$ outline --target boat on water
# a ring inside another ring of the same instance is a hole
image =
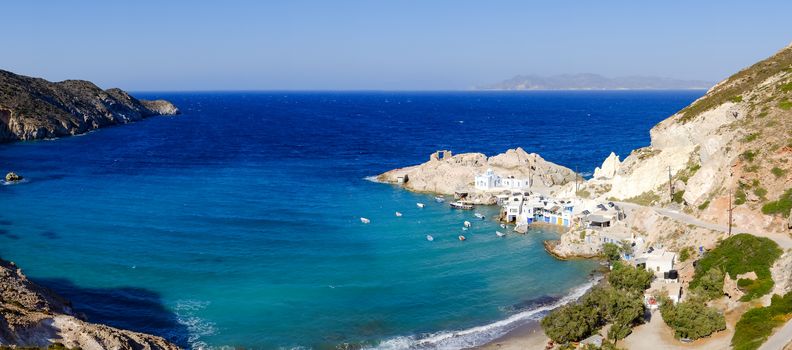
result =
[[[502,223],[500,225],[501,228],[506,228],[506,225]]]
[[[496,231],[496,235],[499,237],[505,237],[506,234],[502,232],[498,231]]]
[[[419,208],[424,208],[425,206],[425,204],[423,203],[418,202],[420,203],[416,203],[416,206]]]
[[[368,218],[362,217],[361,216],[360,221],[364,224],[369,224],[370,222],[370,220]]]
[[[485,219],[485,215],[484,215],[480,213],[475,213],[474,216],[482,220],[484,220]]]
[[[472,226],[471,222],[467,221],[464,221],[463,225],[468,228]]]
[[[429,241],[433,241],[434,239],[432,235],[426,235],[426,240]]]
[[[467,238],[463,235],[459,235],[458,238],[460,241],[465,241],[466,239]]]
[[[464,203],[459,201],[454,202],[450,203],[451,208],[466,210],[471,210],[473,209],[473,205]]]
[[[402,217],[403,214],[400,212],[396,211],[395,214],[395,216],[400,217]]]
[[[435,199],[435,201],[439,203],[441,203],[445,202],[445,199],[442,197],[437,196],[433,198]]]

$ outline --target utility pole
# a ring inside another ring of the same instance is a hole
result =
[[[728,220],[728,236],[732,236],[732,221],[733,203],[733,199],[732,190],[730,190],[729,193],[729,199]]]
[[[673,202],[673,194],[674,196],[673,189],[671,172],[671,168],[672,167],[668,166],[668,170],[669,186],[670,202]]]
[[[576,165],[575,172],[575,183],[576,197],[579,190],[578,181],[579,171],[578,173],[578,168]]]

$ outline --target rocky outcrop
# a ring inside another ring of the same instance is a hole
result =
[[[174,115],[179,113],[178,108],[165,100],[148,101],[136,99],[121,89],[102,90],[91,82],[79,80],[68,80],[60,82],[50,82],[43,79],[22,76],[0,69],[0,142],[49,138],[80,134],[98,128],[137,121],[147,117],[158,115]]]
[[[592,177],[599,179],[609,179],[614,177],[620,168],[621,162],[618,155],[613,152],[611,152],[609,156],[606,158],[601,167],[596,167]]]
[[[785,230],[784,213],[776,212],[769,216],[761,207],[782,197],[785,191],[792,189],[792,146],[789,142],[792,128],[792,46],[788,46],[774,55],[735,74],[711,88],[707,93],[687,107],[653,127],[650,132],[651,145],[634,151],[620,163],[613,153],[596,171],[593,178],[581,188],[603,200],[608,198],[658,206],[678,206],[706,221],[723,222],[731,193],[735,208],[734,213],[748,219],[739,223],[758,232],[776,232]]]
[[[0,347],[8,346],[27,347],[46,347],[57,342],[68,348],[79,348],[85,350],[102,350],[106,349],[125,350],[174,350],[180,348],[159,337],[115,328],[99,324],[90,323],[75,314],[69,302],[53,292],[30,281],[14,263],[0,259]]]
[[[543,192],[549,192],[560,186],[574,181],[577,175],[570,169],[547,161],[535,153],[528,153],[521,148],[508,150],[504,153],[489,157],[481,153],[469,153],[454,155],[449,151],[439,151],[432,154],[428,162],[414,166],[392,170],[377,176],[378,181],[402,185],[409,190],[451,195],[457,192],[469,193],[470,199],[477,203],[490,204],[495,199],[491,194],[480,193],[474,189],[474,179],[477,174],[483,173],[489,168],[493,169],[497,174],[504,177],[511,176],[518,178],[529,178],[533,181],[532,190]]]

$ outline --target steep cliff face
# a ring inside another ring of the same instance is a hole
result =
[[[18,267],[12,263],[0,259],[0,346],[39,347],[46,347],[56,342],[64,345],[68,348],[77,348],[88,350],[114,349],[119,350],[174,350],[179,348],[160,337],[119,329],[103,325],[90,323],[77,317],[72,310],[69,302],[52,292],[28,280]]]
[[[611,179],[592,179],[586,186],[606,187],[610,190],[601,194],[602,198],[613,198],[655,205],[677,205],[686,211],[708,220],[720,222],[728,209],[730,193],[736,208],[734,214],[744,228],[769,232],[786,230],[782,217],[789,216],[792,184],[792,46],[788,46],[774,55],[739,72],[713,87],[703,97],[651,129],[651,146],[633,151],[622,163],[616,165],[615,174]]]
[[[119,89],[102,90],[91,82],[79,80],[68,80],[54,83],[42,79],[22,76],[0,69],[0,142],[58,137],[83,133],[101,127],[132,122],[154,115],[174,115],[179,113],[178,109],[169,102],[162,100],[152,101],[138,100]]]

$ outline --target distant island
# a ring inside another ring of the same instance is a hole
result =
[[[149,101],[136,99],[123,90],[115,88],[104,90],[89,81],[79,80],[67,80],[60,82],[50,82],[43,79],[24,76],[0,69],[0,143],[21,140],[44,139],[80,134],[103,127],[137,121],[150,116],[179,114],[179,109],[169,102],[164,100]]]
[[[685,80],[646,76],[635,76],[608,78],[597,74],[584,73],[582,74],[569,74],[545,76],[539,75],[519,75],[495,84],[479,86],[474,89],[479,90],[513,90],[517,91],[528,90],[675,90],[698,89],[707,89],[713,86],[712,82],[693,80]]]

